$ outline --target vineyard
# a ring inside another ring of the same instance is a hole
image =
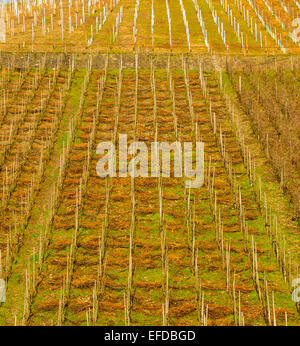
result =
[[[117,68],[111,66],[109,55],[105,56],[103,67],[95,69],[92,57],[86,59],[86,68],[78,68],[73,58],[66,67],[58,57],[54,68],[49,68],[42,58],[35,67],[19,68],[12,65],[2,68],[0,80],[2,92],[0,106],[1,173],[0,274],[7,286],[5,303],[0,305],[0,325],[9,325],[289,325],[300,325],[300,304],[292,300],[293,280],[299,277],[300,249],[299,226],[299,90],[300,71],[296,62],[270,69],[259,63],[250,75],[248,68],[206,69],[199,58],[197,68],[189,69],[189,63],[184,57],[175,69],[171,55],[167,57],[165,66],[157,67],[154,58],[142,66],[137,53],[132,68],[125,68],[120,54]],[[152,142],[205,142],[205,173],[203,186],[196,189],[186,188],[185,177],[177,178],[173,174],[178,162],[171,156],[171,178],[114,177],[100,178],[96,171],[97,162],[102,156],[95,151],[99,142],[110,141],[118,146],[120,134],[127,134],[129,143],[140,140],[148,145]]]
[[[2,0],[0,4],[0,203],[0,326],[300,326],[300,29],[300,0]],[[116,159],[116,167],[108,161],[105,169],[118,169],[118,174],[101,176],[98,169],[110,150],[100,149],[100,143],[110,143]],[[204,146],[201,185],[193,188],[189,174],[199,162],[198,143]],[[160,142],[159,166],[153,175],[154,145]],[[139,159],[147,150],[145,162]],[[169,156],[162,156],[167,146]]]
[[[300,4],[298,0],[164,0],[55,0],[36,1],[26,0],[19,1],[7,0],[9,4],[0,5],[0,51],[37,52],[79,52],[92,53],[123,52],[186,53],[233,54],[240,55],[299,54],[299,18]]]

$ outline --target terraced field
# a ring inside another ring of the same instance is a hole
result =
[[[49,69],[42,60],[38,68],[26,68],[22,71],[2,69],[0,79],[2,85],[0,134],[1,162],[1,221],[0,225],[1,275],[7,282],[6,301],[0,305],[0,325],[300,325],[300,305],[292,300],[293,280],[299,277],[300,247],[298,215],[299,201],[299,175],[297,141],[293,141],[286,160],[279,160],[278,155],[285,155],[286,137],[296,136],[296,126],[287,129],[283,121],[278,124],[286,102],[290,103],[286,117],[298,115],[299,99],[297,92],[300,70],[269,71],[270,80],[260,73],[250,75],[242,70],[215,71],[204,69],[200,62],[197,69],[188,69],[183,59],[182,69],[172,69],[169,64],[159,70],[153,61],[148,69],[139,67],[139,58],[136,54],[136,69],[125,69],[120,58],[119,69],[111,69],[107,63],[104,69],[94,69],[90,59],[84,69],[75,68],[73,63],[67,69],[58,59],[55,69]],[[161,175],[156,178],[129,177],[99,178],[96,170],[97,162],[102,156],[95,151],[99,142],[112,141],[118,147],[120,134],[127,134],[129,143],[142,140],[149,148],[152,142],[203,142],[205,151],[205,170],[203,187],[195,189],[186,188],[185,178],[174,178],[174,170],[179,164],[172,155],[171,179]],[[272,81],[278,81],[278,94],[268,94]],[[257,110],[266,123],[259,122],[255,116]],[[275,133],[282,140],[276,148],[275,144]]]

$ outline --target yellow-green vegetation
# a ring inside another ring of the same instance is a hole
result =
[[[299,307],[292,299],[292,282],[298,275],[300,242],[296,211],[284,182],[278,180],[272,154],[268,157],[255,133],[256,128],[244,103],[243,90],[250,90],[250,78],[241,71],[214,72],[199,65],[198,69],[186,70],[163,68],[140,69],[137,61],[137,69],[112,69],[92,69],[89,61],[86,70],[58,65],[54,70],[44,67],[18,72],[1,69],[1,80],[8,92],[1,124],[1,143],[5,153],[0,177],[3,181],[0,233],[1,275],[7,282],[6,302],[0,304],[0,325],[287,325],[300,325]],[[118,143],[118,134],[127,133],[129,143],[140,140],[148,145],[155,140],[156,130],[158,142],[203,141],[205,145],[205,177],[203,186],[197,189],[186,189],[185,178],[100,178],[96,172],[97,161],[102,156],[96,153],[97,144],[103,141]],[[292,83],[281,76],[291,76],[289,71],[280,71],[271,75],[292,92]],[[242,90],[239,89],[238,77],[242,75]],[[261,100],[260,107],[268,111]],[[10,126],[14,137],[8,135]],[[296,80],[300,72],[294,70]]]
[[[0,20],[2,36],[0,49],[3,51],[32,52],[95,52],[99,53],[108,52],[128,52],[137,51],[161,53],[170,52],[250,55],[295,54],[299,53],[299,42],[294,22],[298,9],[296,2],[292,0],[273,0],[270,7],[267,1],[227,0],[96,0],[53,1],[47,0],[39,4],[33,1],[12,3],[5,6]]]
[[[299,268],[300,260],[300,96],[299,40],[296,26],[299,4],[296,0],[29,0],[25,1],[8,1],[0,7],[0,182],[0,290],[0,321],[0,325],[113,326],[244,326],[300,326]],[[124,162],[119,137],[126,133],[128,144],[143,142],[150,150],[152,142],[194,144],[191,151],[194,167],[197,158],[196,142],[204,142],[203,185],[189,189],[185,170],[182,178],[174,172],[182,168],[174,149],[170,150],[171,176],[165,175],[164,160],[156,177],[150,174],[152,159],[149,149],[148,161],[149,177],[113,176],[100,177],[96,167],[107,152],[100,154],[99,143],[108,141],[116,147],[117,168]]]

